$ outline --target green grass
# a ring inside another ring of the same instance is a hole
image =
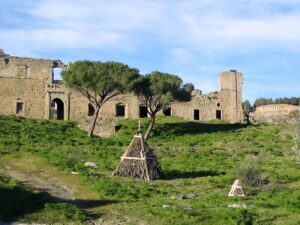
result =
[[[86,217],[85,213],[75,206],[76,205],[65,203],[59,202],[54,198],[46,192],[34,193],[26,188],[25,188],[23,184],[13,179],[4,176],[0,174],[0,221],[13,221],[21,219],[26,222],[27,221],[47,221],[47,223],[60,223],[62,224],[70,222],[76,223],[80,224],[85,221],[87,217]]]
[[[291,149],[293,144],[291,127],[287,125],[233,125],[216,122],[210,124],[185,121],[181,119],[172,117],[159,117],[151,138],[148,143],[154,150],[166,175],[166,179],[150,182],[137,181],[125,178],[110,177],[124,151],[130,142],[137,126],[137,121],[127,120],[120,121],[116,138],[99,138],[89,139],[85,132],[78,130],[75,122],[30,120],[11,116],[0,116],[0,154],[15,154],[19,152],[27,152],[46,159],[61,170],[79,172],[87,184],[97,191],[101,199],[114,201],[116,203],[104,206],[112,212],[135,218],[139,218],[151,224],[300,224],[300,167],[294,159],[294,154]],[[267,185],[257,193],[246,187],[247,197],[239,198],[227,196],[231,186],[236,178],[240,167],[249,162],[255,163],[261,170],[262,174],[268,181]],[[99,170],[93,172],[83,167],[84,161],[93,161],[99,164]],[[185,200],[171,199],[175,195],[185,195],[193,192],[199,197]],[[246,209],[231,209],[226,205],[235,203],[248,205]],[[43,206],[42,210],[48,210],[49,214],[51,210],[61,210],[56,208]],[[142,129],[146,130],[147,122],[145,118],[142,122]],[[191,206],[193,210],[185,210],[181,206]],[[175,207],[161,208],[167,204]]]

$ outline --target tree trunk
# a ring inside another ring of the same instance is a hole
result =
[[[94,131],[96,124],[100,109],[100,107],[96,107],[96,109],[95,113],[93,117],[93,119],[88,129],[88,137],[92,138],[93,136],[94,138]]]
[[[154,126],[155,122],[155,114],[150,116],[152,117],[151,118],[150,123],[144,136],[144,138],[146,141],[148,137],[149,137],[152,130]]]

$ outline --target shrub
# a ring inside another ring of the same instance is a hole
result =
[[[259,188],[266,184],[266,180],[262,178],[261,173],[259,166],[254,163],[250,162],[245,165],[241,166],[238,172],[238,176],[241,181],[246,185],[249,187],[254,188]]]
[[[47,212],[48,220],[51,219],[51,221],[57,221],[57,222],[73,220],[71,221],[82,221],[86,220],[86,215],[79,209],[74,205],[66,203],[46,203],[45,206],[45,212]]]

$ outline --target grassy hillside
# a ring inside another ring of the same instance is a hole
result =
[[[231,125],[219,123],[209,124],[185,121],[179,118],[167,117],[158,118],[153,137],[148,142],[157,155],[167,179],[150,182],[146,182],[110,176],[121,156],[131,140],[137,126],[137,121],[124,120],[119,123],[117,136],[113,138],[100,138],[90,139],[86,137],[86,133],[76,128],[76,123],[29,120],[11,116],[7,117],[0,116],[0,154],[29,154],[46,159],[50,164],[69,174],[72,171],[79,172],[83,180],[99,194],[100,199],[114,202],[100,208],[102,218],[109,217],[116,214],[134,218],[138,218],[150,224],[300,224],[300,179],[299,166],[294,159],[294,154],[291,149],[293,144],[292,131],[290,125]],[[262,185],[244,186],[248,197],[228,197],[227,195],[233,182],[237,177],[258,181]],[[82,167],[85,161],[92,161],[99,164],[99,170],[93,171]],[[197,196],[191,199],[180,199],[175,196],[182,196],[195,193]],[[246,205],[246,208],[229,208],[228,204],[235,204]],[[43,220],[43,212],[45,208],[42,204],[40,218],[35,215],[34,219]],[[146,120],[142,120],[143,129],[146,129]],[[0,215],[4,207],[0,204]],[[169,205],[169,208],[162,208],[163,205]],[[5,185],[0,183],[1,190]],[[30,211],[26,216],[30,219]],[[79,219],[84,220],[83,216]]]

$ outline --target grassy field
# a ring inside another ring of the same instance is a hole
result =
[[[154,150],[166,175],[166,179],[150,182],[139,181],[126,178],[110,177],[124,151],[130,142],[137,126],[137,121],[127,120],[120,121],[117,136],[113,138],[87,138],[85,132],[79,130],[74,122],[31,120],[9,116],[0,116],[0,160],[4,160],[8,155],[15,156],[26,154],[45,160],[49,165],[69,175],[72,170],[78,172],[82,181],[89,187],[98,194],[98,198],[108,203],[98,207],[98,216],[102,218],[118,217],[122,216],[132,218],[132,223],[149,224],[300,224],[300,165],[296,162],[294,153],[291,149],[293,144],[292,129],[289,125],[232,125],[215,122],[210,124],[185,121],[181,119],[172,117],[159,117],[153,134],[148,143]],[[38,196],[17,182],[1,175],[0,180],[0,220],[6,218],[14,218],[52,223],[56,221],[51,215],[61,215],[62,222],[71,221],[82,223],[90,218],[88,211],[75,204],[69,203],[57,203],[52,201],[50,196]],[[228,197],[227,195],[234,180],[243,176],[242,172],[248,169],[255,168],[256,176],[262,181],[262,185],[258,187],[245,186],[246,197]],[[23,198],[29,199],[28,206],[37,201],[36,208],[24,212],[20,209],[9,215],[10,211],[18,200],[23,202]],[[95,171],[83,167],[84,161],[92,161],[99,164],[99,169]],[[184,196],[190,194],[198,195],[191,199],[179,199],[173,196]],[[9,193],[19,192],[18,198],[8,201]],[[236,204],[245,205],[245,208],[228,208],[229,204]],[[147,124],[146,120],[142,120],[143,130]],[[163,208],[162,205],[169,205],[169,208]],[[8,209],[6,204],[12,204]]]

